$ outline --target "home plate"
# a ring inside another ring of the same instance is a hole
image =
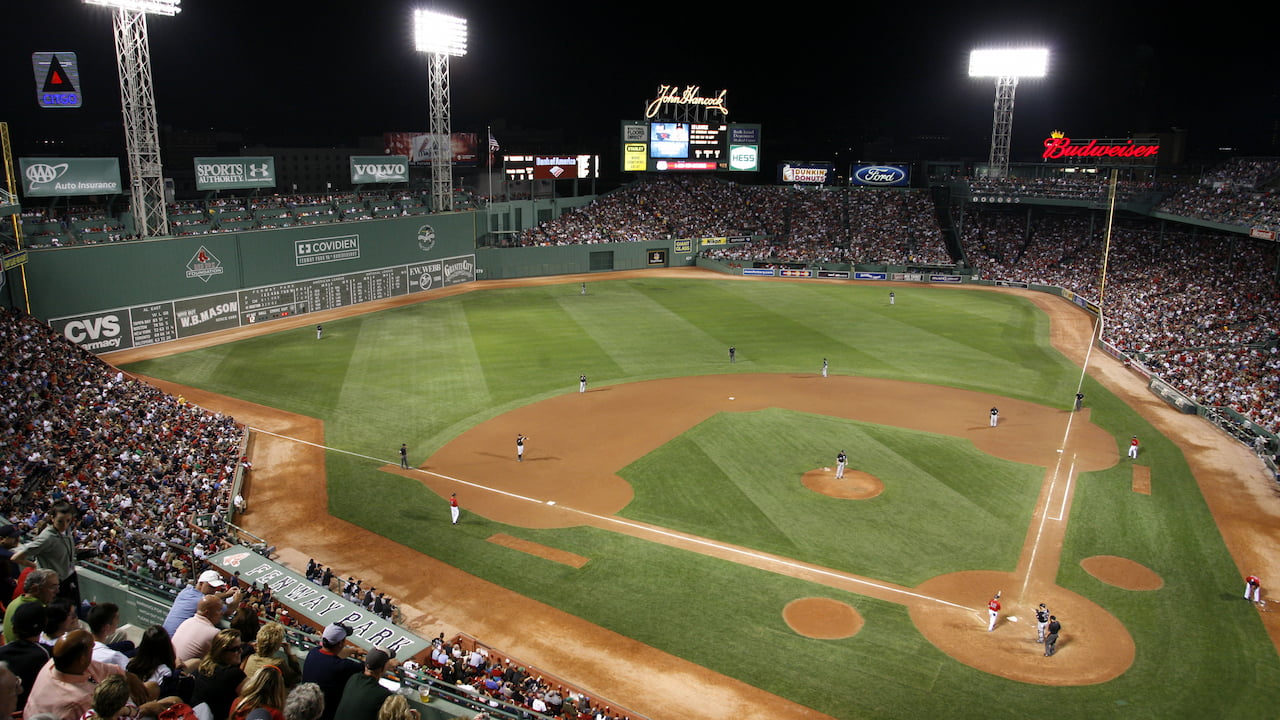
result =
[[[1010,622],[1014,622],[1015,623],[1019,621],[1019,618],[1015,616],[1011,616],[1007,618]]]

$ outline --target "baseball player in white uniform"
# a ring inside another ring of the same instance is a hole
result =
[[[527,437],[522,434],[518,434],[516,442],[517,450],[517,458],[518,462],[522,462],[525,448],[525,444]]]
[[[1139,440],[1135,434],[1131,439],[1128,451],[1128,457],[1132,459],[1136,459],[1138,454]]]
[[[585,393],[587,384],[587,377],[585,374],[581,374],[579,380],[580,380],[579,391],[581,393]]]
[[[999,414],[998,408],[993,406],[990,411],[990,427],[997,427]]]
[[[1260,581],[1258,577],[1251,575],[1246,578],[1246,583],[1244,599],[1249,600],[1255,603],[1259,603],[1261,599],[1260,596]]]
[[[827,359],[824,357],[823,361],[821,373],[824,378],[828,377],[829,364]]]
[[[1037,632],[1038,636],[1037,643],[1044,643],[1047,626],[1049,622],[1050,614],[1045,604],[1040,602],[1038,609],[1035,612]]]
[[[835,478],[839,479],[844,478],[844,473],[847,463],[847,457],[844,451],[842,449],[837,456],[837,466]]]
[[[993,598],[988,603],[989,623],[988,632],[993,631],[996,625],[1001,607],[999,600],[1001,593],[997,592]]]

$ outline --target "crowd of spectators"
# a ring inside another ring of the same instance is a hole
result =
[[[517,235],[513,244],[525,246],[548,246],[693,238],[752,236],[752,242],[708,251],[707,256],[725,260],[827,263],[952,264],[930,194],[923,190],[886,190],[739,185],[709,176],[663,176],[639,181]]]
[[[190,200],[171,203],[166,207],[172,236],[186,236],[342,222],[375,218],[417,215],[429,212],[430,198],[419,192],[374,190],[368,191],[322,195],[297,195],[219,196],[203,200]],[[119,214],[108,213],[102,208],[74,207],[63,210],[24,209],[19,218],[23,226],[24,246],[33,248],[56,247],[136,240],[136,235],[128,234]],[[470,192],[460,189],[455,192],[455,203],[474,208],[479,203]]]
[[[1107,201],[1109,196],[1109,175],[1105,173],[1092,173],[1078,172],[1037,177],[969,178],[968,183],[971,195],[978,201],[990,198],[1037,198],[1067,200],[1079,203],[1102,203]],[[1126,202],[1155,189],[1155,184],[1148,180],[1125,179],[1117,182],[1117,202]]]
[[[1280,334],[1277,245],[1270,242],[1137,217],[1125,217],[1113,228],[1104,289],[1101,283],[1106,220],[1102,212],[1051,212],[1021,208],[977,207],[966,213],[961,228],[966,256],[983,278],[1063,287],[1102,305],[1106,316],[1102,337],[1122,352],[1138,360],[1188,396],[1206,405],[1229,407],[1272,432],[1280,432],[1280,380],[1277,344]]]

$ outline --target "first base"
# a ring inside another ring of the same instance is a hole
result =
[[[731,397],[727,398],[730,400],[735,400],[736,398],[731,396]]]

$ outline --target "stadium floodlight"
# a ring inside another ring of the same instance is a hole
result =
[[[113,8],[113,23],[130,179],[131,207],[136,233],[141,238],[169,235],[169,231],[152,75],[146,15],[153,14],[171,17],[179,13],[181,0],[83,0],[87,4]]]
[[[181,0],[84,0],[85,4],[104,6],[133,12],[169,16],[173,16],[181,12]]]
[[[970,52],[969,77],[995,77],[996,87],[991,151],[988,166],[989,176],[1003,177],[1008,175],[1009,154],[1014,97],[1019,77],[1040,78],[1047,74],[1049,50],[1042,48],[1019,48],[1015,49],[997,49],[975,50]]]
[[[466,20],[431,11],[418,9],[413,15],[415,49],[429,55],[430,134],[433,209],[438,212],[453,210],[452,178],[452,157],[449,73],[449,58],[464,56],[467,50]]]
[[[419,9],[414,11],[414,33],[416,51],[458,57],[464,56],[467,51],[467,23],[465,19],[453,17],[432,11]]]

